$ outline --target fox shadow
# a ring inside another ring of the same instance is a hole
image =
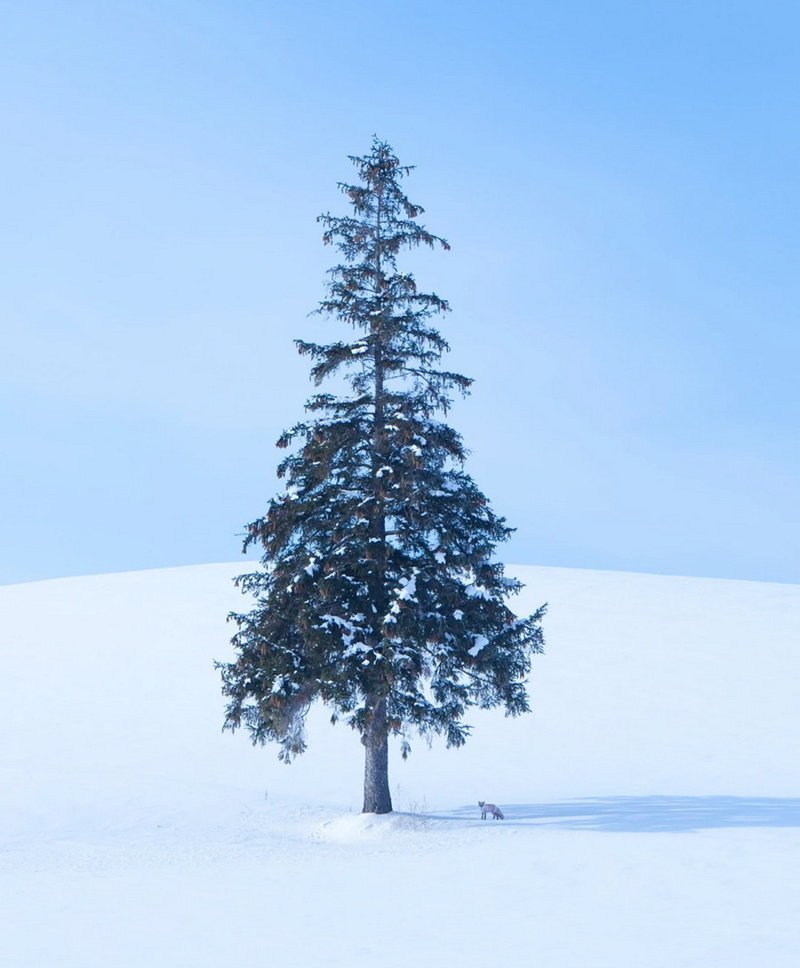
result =
[[[618,796],[610,797],[577,799],[563,802],[502,805],[506,825],[523,826],[545,826],[559,829],[616,832],[688,832],[711,829],[800,827],[800,798],[782,798],[719,796]],[[478,819],[478,809],[477,804],[440,815],[441,819],[463,820]]]

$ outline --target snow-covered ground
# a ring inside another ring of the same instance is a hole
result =
[[[233,963],[291,966],[430,965],[566,968],[733,968],[757,965],[795,968],[800,961],[800,769],[800,587],[528,567],[513,569],[528,585],[518,609],[549,602],[546,654],[535,661],[531,684],[534,714],[508,721],[499,712],[475,714],[475,735],[461,751],[417,743],[407,763],[393,756],[391,781],[397,813],[384,818],[360,816],[362,752],[357,736],[344,726],[330,727],[323,709],[309,716],[310,751],[289,768],[277,762],[274,749],[253,750],[244,734],[220,734],[223,704],[213,660],[229,657],[226,612],[243,604],[229,580],[243,566],[226,564],[44,582],[0,588],[0,712],[3,740],[0,752],[0,964],[5,968],[212,968]],[[499,802],[507,820],[480,822],[477,799]]]

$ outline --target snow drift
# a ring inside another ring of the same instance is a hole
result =
[[[309,751],[290,767],[277,762],[274,748],[253,749],[244,734],[221,734],[224,701],[212,660],[229,658],[227,612],[243,603],[229,579],[243,567],[225,564],[34,583],[0,588],[2,751],[0,809],[5,902],[16,926],[0,942],[2,965],[218,965],[240,947],[266,946],[282,964],[348,964],[384,950],[384,964],[429,963],[476,964],[483,960],[570,966],[797,964],[800,939],[788,893],[800,855],[800,805],[796,746],[800,703],[800,587],[530,567],[512,569],[526,584],[518,612],[549,602],[546,654],[535,659],[530,688],[533,714],[513,720],[494,712],[471,715],[475,733],[462,750],[418,742],[406,764],[394,752],[389,771],[397,814],[384,818],[360,817],[362,750],[356,734],[314,709],[309,720]],[[480,824],[477,799],[499,802],[507,820]],[[478,897],[460,891],[474,881]]]

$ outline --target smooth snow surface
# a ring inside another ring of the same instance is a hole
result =
[[[241,563],[43,582],[0,588],[2,839],[0,966],[11,968],[211,968],[240,962],[297,966],[407,965],[569,968],[793,967],[800,963],[800,791],[797,744],[800,703],[800,587],[527,567],[513,570],[528,586],[517,603],[519,612],[549,601],[546,654],[535,659],[531,685],[534,714],[512,721],[498,712],[474,714],[475,735],[461,751],[417,742],[406,764],[394,749],[390,780],[397,813],[385,817],[361,816],[362,747],[348,727],[329,727],[324,709],[309,714],[309,752],[289,768],[277,762],[275,748],[253,750],[244,734],[221,734],[223,704],[213,660],[229,658],[227,611],[248,606],[229,582]],[[478,798],[501,805],[506,821],[479,821]]]

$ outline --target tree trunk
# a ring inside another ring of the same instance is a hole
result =
[[[374,555],[370,589],[374,614],[381,620],[386,610],[386,522],[385,497],[379,471],[385,462],[385,420],[383,340],[384,317],[382,307],[380,314],[371,318],[371,328],[374,364],[374,412],[371,444],[373,500],[369,529],[370,547],[374,541]],[[388,777],[388,734],[386,698],[378,692],[365,696],[368,715],[368,722],[361,739],[365,749],[364,813],[386,814],[392,811]],[[375,293],[381,302],[383,297],[384,281],[381,265],[381,216],[382,200],[380,187],[377,196],[375,239]],[[382,629],[378,627],[369,643],[374,649],[381,643]]]
[[[364,804],[362,812],[381,814],[392,812],[392,806],[388,776],[388,733],[385,698],[380,698],[373,707],[370,721],[362,737],[362,742],[365,748]]]

